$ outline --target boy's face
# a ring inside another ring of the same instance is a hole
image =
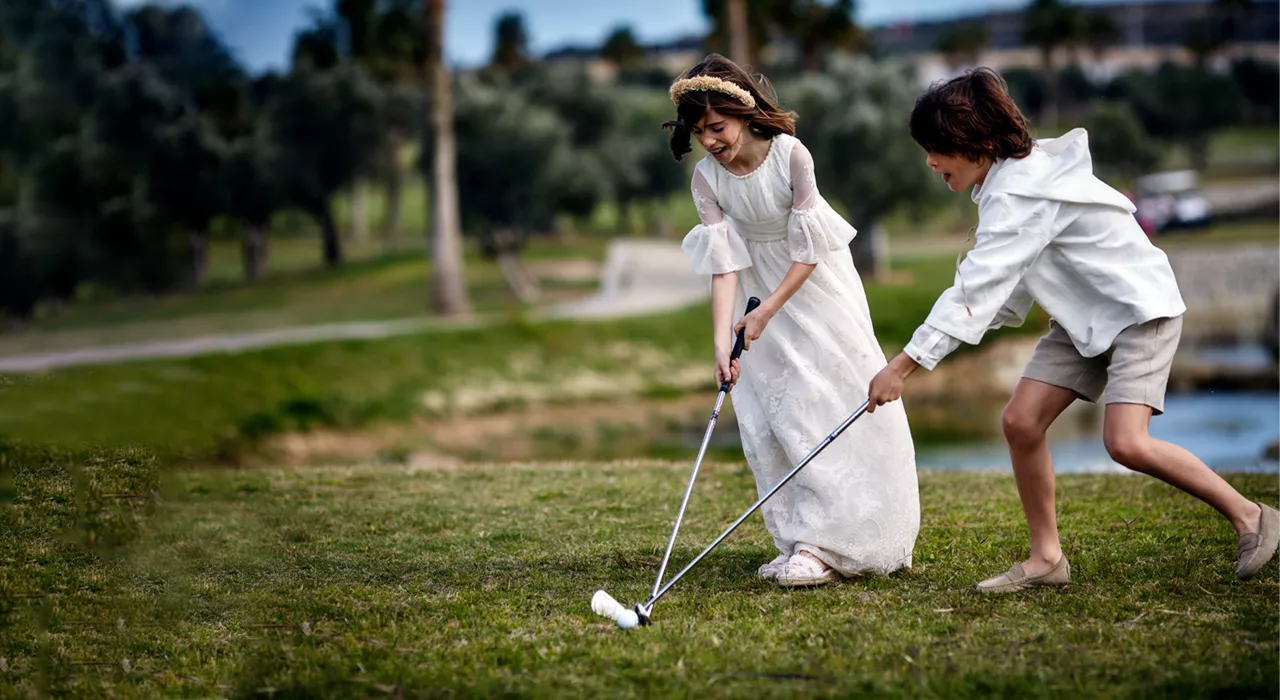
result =
[[[940,175],[951,191],[958,192],[967,189],[976,184],[982,184],[991,166],[989,162],[983,163],[975,162],[958,155],[944,155],[931,152],[927,152],[926,164],[936,173]]]

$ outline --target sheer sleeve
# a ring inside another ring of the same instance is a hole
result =
[[[789,161],[793,202],[788,228],[788,243],[793,261],[809,264],[817,263],[826,252],[847,246],[856,235],[856,230],[829,206],[818,190],[811,153],[802,143],[796,142],[792,149]]]
[[[701,222],[688,233],[682,243],[682,248],[691,261],[694,272],[698,274],[722,274],[752,267],[751,259],[745,244],[720,207],[712,189],[700,170],[695,170],[691,187],[693,199]]]

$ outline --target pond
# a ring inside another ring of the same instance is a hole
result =
[[[1189,450],[1216,471],[1280,472],[1280,462],[1264,456],[1267,449],[1280,435],[1280,395],[1274,392],[1208,392],[1169,395],[1166,401],[1165,414],[1152,420],[1150,431],[1154,437],[1172,442]],[[917,452],[917,465],[921,469],[1011,471],[1007,449],[1000,439],[975,443],[921,447]],[[1050,446],[1057,473],[1128,472],[1110,459],[1102,444],[1099,421],[1094,421],[1098,429],[1051,437]]]

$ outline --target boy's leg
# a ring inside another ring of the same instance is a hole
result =
[[[1248,579],[1275,554],[1280,536],[1280,515],[1246,499],[1193,454],[1181,447],[1151,437],[1148,430],[1151,417],[1163,412],[1163,401],[1173,357],[1181,334],[1181,317],[1169,319],[1159,319],[1126,330],[1117,338],[1108,370],[1107,405],[1104,427],[1104,442],[1111,457],[1125,467],[1157,478],[1203,501],[1216,509],[1232,524],[1239,538],[1237,576]]]
[[[1078,397],[1075,391],[1023,377],[1019,383],[1002,417],[1002,426],[1008,445],[1018,491],[1026,519],[1031,541],[1030,559],[1022,564],[1027,576],[1038,576],[1051,570],[1062,558],[1056,520],[1055,495],[1055,477],[1046,435],[1049,426]]]
[[[1047,428],[1076,398],[1095,402],[1101,394],[1106,378],[1105,358],[1084,358],[1075,349],[1065,331],[1053,322],[1049,331],[1040,341],[1002,417],[1002,426],[1008,443],[1016,481],[1031,537],[1031,558],[1005,572],[977,584],[977,591],[984,593],[1007,593],[1035,586],[1065,584],[1069,578],[1069,566],[1062,554],[1057,532],[1053,467],[1046,437]]]
[[[1104,443],[1113,460],[1125,467],[1157,478],[1195,497],[1216,509],[1231,522],[1238,536],[1257,531],[1261,510],[1260,506],[1244,497],[1193,454],[1180,446],[1153,438],[1147,431],[1153,408],[1145,405],[1126,403],[1107,403],[1104,430]]]

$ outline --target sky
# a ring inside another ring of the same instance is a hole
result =
[[[709,26],[702,12],[702,0],[447,0],[445,38],[447,59],[456,65],[473,66],[485,63],[492,53],[494,19],[505,11],[516,10],[523,15],[534,55],[570,44],[598,44],[615,26],[629,25],[642,42],[661,41],[705,32]],[[294,32],[310,23],[311,13],[333,5],[325,0],[189,0],[185,3],[197,7],[250,72],[286,68]],[[858,0],[857,20],[866,26],[1016,8],[1028,4],[1028,0]],[[142,4],[144,0],[115,0],[122,8]],[[1082,0],[1082,4],[1095,4],[1107,0]],[[160,0],[157,4],[179,4],[173,0]]]

